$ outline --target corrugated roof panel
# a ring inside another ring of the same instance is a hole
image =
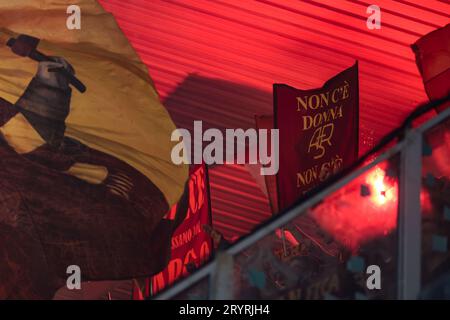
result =
[[[380,0],[375,2],[382,10],[382,30],[369,30],[366,26],[366,10],[372,1],[361,0],[339,1],[311,0],[271,0],[249,1],[227,0],[175,0],[161,1],[129,0],[101,0],[104,7],[114,14],[119,24],[149,69],[163,101],[179,127],[191,128],[194,120],[204,120],[205,127],[232,128],[254,126],[254,115],[272,113],[272,82],[285,83],[304,89],[320,86],[330,77],[359,60],[360,78],[361,151],[367,150],[382,136],[397,125],[414,106],[426,98],[410,45],[423,35],[450,22],[450,5],[448,1],[400,1]],[[250,174],[242,166],[218,166],[210,169],[213,215],[216,225],[229,237],[249,232],[255,224],[270,216],[267,200]]]

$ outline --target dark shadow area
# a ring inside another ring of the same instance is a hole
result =
[[[273,102],[272,92],[263,91],[250,86],[214,78],[209,78],[196,74],[189,74],[163,102],[170,114],[177,127],[189,130],[191,134],[191,149],[193,153],[194,139],[194,121],[202,120],[203,131],[212,128],[220,129],[225,139],[225,129],[243,129],[256,128],[255,115],[273,115]],[[245,166],[236,165],[210,165],[211,192],[214,226],[229,239],[239,237],[250,232],[253,228],[271,216],[267,196],[261,191],[261,187]],[[211,142],[207,141],[203,143],[203,148]],[[224,142],[224,159],[226,155]]]
[[[208,78],[195,74],[190,74],[184,80],[163,102],[165,106],[168,110],[177,127],[192,130],[194,120],[203,120],[203,130],[210,128],[216,128],[222,130],[226,128],[255,128],[255,124],[254,115],[273,114],[272,93],[267,92],[248,86],[218,79]]]

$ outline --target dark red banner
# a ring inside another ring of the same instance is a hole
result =
[[[431,32],[423,36],[411,46],[416,56],[416,62],[424,83],[425,90],[430,100],[442,99],[450,95],[450,59],[449,55],[450,41],[450,24],[447,25]],[[441,112],[450,106],[449,101],[436,108],[438,112]]]
[[[277,187],[276,176],[272,175],[265,175],[264,180],[266,188],[270,206],[271,208],[272,214],[277,213],[279,210],[278,206],[277,191]],[[256,129],[267,129],[270,136],[271,131],[274,127],[274,117],[271,115],[257,115],[255,117]],[[267,139],[267,150],[271,150],[271,139]]]
[[[300,90],[284,84],[274,84],[274,105],[275,127],[279,129],[280,152],[280,164],[277,176],[279,206],[281,210],[290,205],[297,199],[329,178],[329,177],[355,161],[358,155],[359,98],[358,79],[358,66],[357,61],[354,65],[327,81],[322,88],[309,90]]]
[[[174,233],[171,242],[171,258],[165,270],[152,277],[152,285],[150,290],[153,295],[160,291],[177,280],[186,276],[206,262],[210,257],[213,248],[211,238],[202,228],[203,225],[211,225],[211,221],[209,197],[209,184],[208,180],[207,169],[205,165],[197,165],[190,170],[189,191],[189,198],[186,217]],[[177,211],[177,206],[174,206],[167,217],[169,219],[174,218]]]

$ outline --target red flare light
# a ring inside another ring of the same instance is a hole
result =
[[[388,175],[387,168],[388,164],[384,163],[377,166],[371,170],[365,175],[359,177],[326,199],[323,204],[314,209],[312,215],[322,228],[334,237],[334,239],[354,252],[363,244],[375,238],[388,235],[391,231],[395,229],[397,224],[397,208],[398,186],[397,179]],[[368,191],[366,195],[361,194],[361,187],[364,186]]]
[[[371,193],[370,195],[370,199],[374,204],[379,206],[388,205],[392,202],[397,202],[397,192],[396,183],[394,183],[386,176],[386,172],[379,167],[378,166],[367,175],[366,181],[370,188]]]

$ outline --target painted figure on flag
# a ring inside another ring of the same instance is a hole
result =
[[[166,214],[175,203],[186,200],[185,184],[189,168],[172,164],[169,153],[173,146],[170,137],[175,126],[161,103],[146,68],[112,18],[95,0],[82,0],[77,3],[82,9],[84,29],[68,30],[65,25],[67,1],[20,1],[0,4],[0,192],[0,298],[51,298],[57,289],[66,284],[67,268],[72,265],[80,266],[82,280],[123,279],[150,276],[163,270],[170,258],[170,240],[177,225],[183,220],[182,213],[168,219]]]

